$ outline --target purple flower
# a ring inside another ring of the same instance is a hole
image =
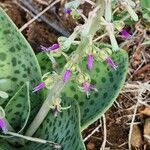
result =
[[[44,82],[41,82],[40,84],[36,86],[33,90],[33,93],[38,91],[44,88],[46,87],[44,86],[46,86]]]
[[[60,112],[61,112],[59,106],[56,105],[54,109],[53,108],[54,116],[55,117],[57,117]]]
[[[72,11],[70,8],[65,8],[64,10],[64,14],[65,13],[70,15]]]
[[[126,30],[124,29],[120,32],[121,34],[124,38],[129,39],[131,38],[131,34],[128,34],[130,33]]]
[[[54,44],[50,47],[48,47],[48,48],[41,45],[40,47],[42,48],[40,49],[46,52],[50,51],[54,51],[60,48],[60,45],[58,44]]]
[[[64,74],[63,79],[65,83],[68,79],[69,79],[71,75],[71,71],[68,69],[67,69]]]
[[[6,126],[5,120],[1,118],[0,121],[0,127],[2,130],[5,135],[8,131],[7,127]]]
[[[108,57],[106,60],[108,65],[109,65],[115,70],[117,70],[117,66],[118,67],[113,61],[111,57]]]
[[[94,55],[90,54],[89,53],[87,62],[87,66],[89,70],[90,71],[91,71],[93,67],[93,60],[94,62],[93,56]]]
[[[90,95],[90,91],[92,90],[96,92],[98,91],[95,87],[95,86],[87,82],[84,82],[82,85],[83,88],[86,93],[87,97],[91,96]]]
[[[60,48],[60,45],[58,44],[53,44],[50,48],[52,51]]]

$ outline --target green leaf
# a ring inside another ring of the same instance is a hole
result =
[[[30,104],[29,87],[29,83],[25,83],[27,84],[24,84],[21,88],[12,98],[8,103],[5,108],[4,111],[5,109],[6,118],[10,124],[15,130],[17,132],[21,132],[24,128],[27,123],[28,119],[29,119],[30,111],[31,111],[30,108]]]
[[[16,150],[19,149],[14,147],[6,141],[1,139],[0,140],[0,150]]]
[[[143,19],[144,17],[149,23],[150,21],[150,1],[148,0],[142,0],[140,1],[143,15]]]
[[[39,61],[42,73],[43,74],[48,73],[46,72],[51,72],[52,70],[52,64],[50,60],[46,54],[44,53],[46,52],[42,52],[38,54],[37,57],[38,61]],[[64,57],[63,56],[55,58],[57,63],[56,70],[59,71],[61,70],[66,61]]]
[[[146,8],[144,9],[149,8],[150,8],[150,1],[148,0],[142,0],[140,1],[141,3],[142,8]]]
[[[6,118],[9,123],[17,133],[22,133],[26,125],[29,118],[30,112],[30,104],[29,87],[29,83],[25,83],[21,88],[12,98],[8,103],[5,108],[5,112]],[[13,144],[17,145],[17,144],[19,145],[24,143],[22,139],[19,142],[19,138],[14,137],[8,138],[9,136],[4,136],[2,137],[7,137],[7,142],[8,141]]]
[[[113,16],[113,20],[116,21],[124,21],[125,25],[133,25],[135,23],[132,18],[131,20],[131,17],[128,17],[129,13],[125,10],[123,10],[118,14],[119,13],[114,13]]]
[[[0,97],[0,103],[4,108],[8,102],[21,87],[28,81],[30,82],[30,93],[36,85],[40,82],[41,78],[41,74],[39,66],[36,58],[34,53],[32,49],[26,40],[17,28],[4,11],[0,8],[0,73],[0,82],[1,82],[0,86],[0,90],[5,92],[9,94],[9,98],[5,100],[1,100],[2,98]],[[40,91],[39,93],[33,94],[33,93],[29,96],[31,96],[31,114],[30,119],[31,121],[37,112],[41,104],[43,99]]]
[[[37,58],[40,64],[41,69],[43,75],[48,72],[51,72],[52,70],[52,64],[50,60],[46,54],[44,53],[46,52],[42,52],[38,54],[37,53]],[[41,62],[42,63],[40,63],[40,62]],[[45,64],[46,64],[46,65],[45,66]]]
[[[53,111],[52,110],[50,111],[38,130],[34,136],[40,138],[52,141],[61,145],[63,150],[85,150],[84,144],[81,142],[83,141],[81,136],[80,129],[80,125],[79,110],[78,105],[76,101],[66,97],[62,97],[62,107],[66,107],[71,106],[70,108],[66,110],[61,110],[63,111],[59,113],[57,117],[54,117]],[[29,150],[52,150],[54,149],[53,146],[48,146],[48,145],[33,143],[34,142],[26,144],[28,145],[24,150],[28,149]]]

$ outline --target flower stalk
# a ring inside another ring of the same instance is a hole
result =
[[[112,10],[111,1],[113,0],[105,0],[105,18],[107,22],[111,22],[112,20]]]
[[[81,35],[81,41],[79,45],[74,53],[70,55],[70,59],[73,63],[78,65],[82,60],[84,54],[90,42],[89,37],[91,38],[96,32],[96,31],[100,29],[100,27],[97,22],[98,20],[99,22],[102,15],[103,17],[104,9],[104,1],[102,0],[98,0],[96,9],[94,9],[94,11],[90,13],[90,16],[85,24],[84,26],[83,24],[83,29]],[[47,115],[50,109],[49,105],[53,105],[53,99],[56,98],[60,97],[60,94],[63,89],[68,82],[68,79],[65,83],[63,79],[63,78],[65,71],[63,70],[61,74],[62,78],[62,79],[55,83],[53,87],[49,92],[48,96],[44,102],[38,113],[31,124],[30,125],[25,134],[25,135],[30,136],[32,136],[36,131],[39,127]],[[87,23],[92,22],[89,24]]]
[[[112,47],[112,50],[115,51],[119,50],[119,47],[115,37],[114,30],[114,28],[113,23],[109,22],[107,22],[102,16],[101,19],[102,25],[104,25],[109,36]]]
[[[57,143],[50,141],[38,138],[34,137],[25,136],[14,132],[7,132],[7,135],[11,135],[12,136],[17,137],[28,140],[29,141],[35,142],[43,144],[47,144],[52,146],[56,149],[61,149],[61,146]]]

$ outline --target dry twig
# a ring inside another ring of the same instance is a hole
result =
[[[105,150],[105,148],[107,140],[107,133],[106,122],[106,118],[104,114],[103,115],[103,121],[104,135],[103,142],[101,147],[100,150]]]
[[[27,1],[22,2],[22,0],[19,0],[21,3],[30,9],[33,10],[36,15],[36,16],[21,27],[20,30],[21,32],[25,29],[36,20],[39,18],[49,25],[50,27],[54,29],[61,34],[67,37],[71,34],[62,27],[64,26],[60,26],[56,23],[52,21],[51,21],[44,16],[42,15],[46,12],[56,4],[61,1],[59,0],[57,0],[52,3],[48,6],[42,11],[40,12],[31,6],[29,2]]]

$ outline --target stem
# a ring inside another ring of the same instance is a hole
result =
[[[25,135],[30,136],[32,136],[36,131],[39,127],[46,117],[50,109],[49,105],[51,104],[53,97],[58,97],[60,92],[63,88],[65,86],[65,82],[62,80],[58,81],[60,82],[55,83],[54,87],[50,90],[48,96],[44,102],[43,102],[42,106],[39,111],[38,113],[29,127],[25,134]]]
[[[77,37],[80,32],[81,28],[80,30],[80,27],[77,26],[74,30],[74,31],[67,39],[63,44],[64,48],[67,48],[67,51],[68,49]]]
[[[25,136],[17,133],[11,132],[7,132],[8,135],[10,135],[21,138],[31,141],[40,143],[44,144],[48,144],[54,146],[54,148],[61,149],[61,146],[58,144],[54,142],[45,140],[43,139],[38,138],[34,137]]]
[[[52,66],[54,70],[57,70],[58,64],[55,59],[51,53],[47,54],[47,55],[52,63]]]
[[[112,20],[112,8],[111,4],[112,2],[111,1],[113,0],[105,0],[105,19],[107,22],[111,22]]]
[[[114,28],[112,23],[108,22],[102,17],[101,18],[102,25],[104,25],[109,36],[112,47],[112,50],[115,51],[119,50],[119,47],[114,34]]]
[[[88,27],[88,33],[85,34],[88,36],[82,36],[81,42],[78,47],[76,51],[72,54],[70,55],[71,59],[75,64],[80,64],[78,63],[82,62],[83,57],[82,57],[84,54],[86,49],[87,49],[89,41],[89,37],[93,36],[100,27],[100,25],[98,26],[99,23],[96,21],[101,19],[99,18],[103,15],[104,9],[103,11],[104,5],[104,1],[102,0],[98,0],[97,2],[97,6],[99,6],[99,9],[97,9],[97,14],[94,9],[94,11],[93,11],[95,15],[93,15],[93,17],[88,18],[88,19],[87,23],[83,26],[83,32],[81,33],[85,33],[84,31],[86,30],[88,26],[88,22],[92,22],[90,25],[89,29]],[[64,82],[62,78],[59,82],[55,83],[53,88],[49,91],[48,97],[46,99],[43,103],[43,104],[38,113],[31,124],[27,130],[25,135],[30,136],[32,136],[36,131],[44,120],[48,113],[50,109],[49,105],[51,105],[54,98],[58,98],[59,97],[62,90],[65,86],[67,83],[68,82]],[[62,71],[61,76],[63,76],[64,72],[63,73]]]
[[[113,26],[108,26],[110,25],[107,26],[106,24],[106,29],[109,35],[111,44],[112,46],[112,50],[115,51],[119,50],[119,47],[115,37],[114,32]]]

